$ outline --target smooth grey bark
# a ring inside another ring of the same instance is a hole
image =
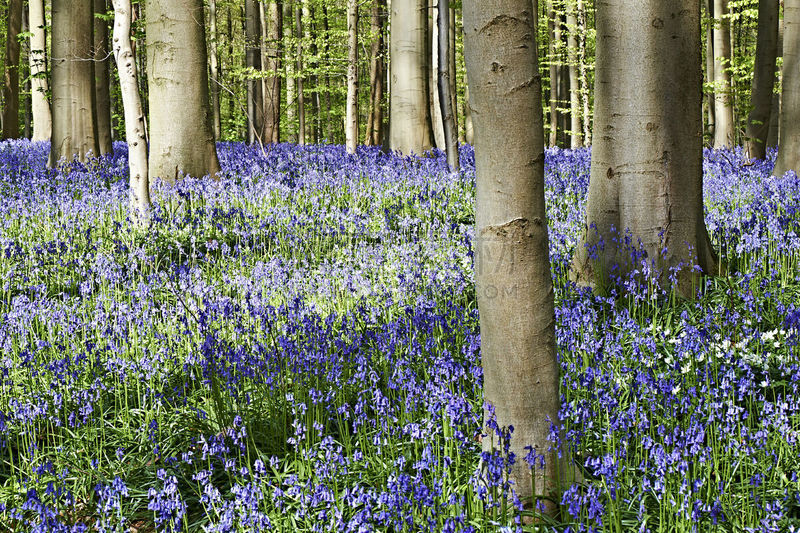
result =
[[[345,130],[346,144],[347,153],[355,153],[358,142],[358,22],[359,15],[358,8],[358,0],[347,0],[348,57],[347,70],[347,85]]]
[[[218,58],[217,39],[217,25],[216,0],[209,0],[209,62],[210,90],[212,114],[212,129],[216,140],[221,139],[221,124],[220,93],[220,75]]]
[[[32,140],[37,141],[50,139],[52,124],[50,104],[47,98],[48,87],[47,74],[47,54],[44,9],[44,0],[29,0],[29,24],[31,33],[30,42],[30,52],[29,59],[31,78],[31,100],[33,120],[33,129]]]
[[[634,3],[624,0],[607,0],[597,5],[596,24],[598,38],[596,71],[594,141],[584,231],[573,261],[573,273],[580,282],[598,287],[606,287],[641,266],[624,245],[625,233],[629,231],[633,250],[644,249],[648,262],[653,261],[665,286],[671,269],[677,269],[677,291],[686,296],[693,297],[698,275],[690,266],[697,265],[707,274],[717,273],[718,263],[707,233],[703,213],[702,172],[701,53],[699,0],[639,0]]]
[[[93,0],[52,0],[51,72],[52,88],[52,125],[51,148],[47,166],[53,167],[62,159],[71,160],[76,157],[83,162],[89,154],[98,155],[99,149],[96,134],[96,95],[94,85],[93,32],[86,29],[93,27]]]
[[[114,10],[113,53],[117,64],[125,118],[126,138],[129,149],[129,198],[131,210],[135,219],[140,223],[146,224],[149,220],[150,205],[147,152],[147,139],[145,119],[138,88],[138,73],[131,43],[131,0],[112,0]]]
[[[95,85],[97,113],[97,135],[99,155],[113,153],[112,143],[111,120],[110,75],[110,63],[112,54],[109,47],[108,30],[108,22],[105,17],[108,11],[108,5],[107,0],[94,0],[94,37]]]
[[[567,50],[569,81],[570,109],[570,147],[573,148],[583,147],[580,103],[580,91],[579,74],[578,17],[577,19],[575,0],[567,0],[566,12],[567,20]]]
[[[456,172],[460,169],[459,158],[457,132],[452,103],[451,86],[450,81],[454,73],[450,70],[450,15],[449,0],[438,0],[438,34],[439,38],[438,47],[438,92],[444,135],[445,148],[448,164],[451,170]]]
[[[149,176],[151,184],[157,176],[172,184],[183,174],[195,177],[216,176],[220,171],[211,122],[209,99],[204,13],[202,0],[148,0],[146,13],[147,59],[149,86],[150,128]]]
[[[773,174],[777,176],[782,176],[790,170],[800,173],[800,0],[784,0],[783,74],[779,128],[779,137],[778,154]]]
[[[385,49],[384,30],[384,23],[386,4],[385,0],[376,0],[373,4],[371,11],[371,31],[373,38],[370,54],[370,101],[365,140],[366,145],[380,146],[382,142],[381,138],[383,119],[383,102],[385,91],[384,79],[385,75],[384,60]]]
[[[775,91],[772,96],[772,107],[770,115],[770,122],[767,141],[768,148],[777,148],[779,137],[779,124],[781,112],[780,92]],[[778,39],[776,56],[782,58],[783,56],[783,40],[784,26],[783,19],[779,19]],[[776,83],[781,84],[782,74],[781,68],[776,68]]]
[[[281,78],[280,74],[283,37],[283,9],[281,0],[277,0],[269,4],[268,15],[268,40],[265,40],[266,52],[268,58],[264,66],[267,71],[264,80],[264,116],[262,137],[265,142],[279,143],[280,139],[281,95]]]
[[[728,6],[728,0],[714,0],[714,15],[716,22],[713,32],[714,54],[715,108],[714,147],[716,148],[733,146],[735,142],[733,107],[732,102],[733,93],[730,74],[731,56],[730,22]]]
[[[261,71],[261,33],[259,13],[256,0],[245,0],[245,65],[248,70],[246,89],[248,128],[248,143],[263,142],[260,137],[262,127],[263,109],[262,83],[257,78]]]
[[[9,0],[8,7],[6,25],[5,60],[4,64],[5,70],[3,91],[2,134],[2,139],[14,139],[19,137],[19,81],[20,47],[18,36],[22,28],[22,10],[23,4],[22,0]]]
[[[778,26],[779,0],[759,0],[757,45],[751,97],[752,109],[748,117],[746,134],[747,138],[747,144],[746,149],[751,159],[766,159],[766,141],[768,136],[775,78],[778,32]]]
[[[464,101],[465,107],[464,111],[465,117],[465,139],[467,144],[474,145],[474,126],[472,118],[472,112],[470,104],[469,86],[467,82],[465,85],[465,92]]]
[[[445,138],[443,120],[438,90],[439,53],[438,49],[440,41],[439,30],[438,26],[436,22],[438,17],[438,0],[430,0],[428,14],[428,30],[427,35],[428,55],[427,55],[429,71],[428,81],[429,101],[431,106],[430,113],[431,124],[433,129],[433,133],[434,143],[437,148],[443,151],[445,150]]]
[[[557,57],[556,25],[561,24],[553,7],[553,0],[547,0],[546,5],[548,32],[548,52],[550,83],[549,88],[549,146],[556,146],[558,137],[558,99],[559,71]]]
[[[456,19],[455,8],[451,5],[449,12],[449,30],[448,65],[450,75],[448,80],[449,84],[449,92],[451,96],[451,107],[455,126],[457,147],[459,142],[458,135],[459,130],[458,113],[458,105],[456,77],[457,68],[456,65]]]
[[[714,72],[714,49],[713,26],[713,0],[705,0],[706,15],[710,20],[706,30],[706,76],[705,81],[712,87],[707,94],[708,126],[707,130],[713,141],[715,126],[715,119],[714,115],[715,109],[715,92],[713,85],[715,79]]]
[[[405,155],[420,154],[431,149],[432,143],[429,115],[430,108],[426,81],[427,75],[427,61],[425,56],[427,27],[426,0],[393,0],[391,5],[390,60],[391,83],[390,100],[390,134],[389,145],[390,149]]]
[[[565,471],[557,449],[548,439],[551,423],[559,425],[559,365],[556,358],[554,299],[548,252],[548,236],[544,195],[544,141],[541,89],[531,0],[464,0],[465,57],[474,114],[476,171],[477,175],[475,269],[481,336],[481,357],[484,381],[484,401],[493,407],[498,427],[514,426],[509,449],[517,458],[509,473],[515,491],[528,510],[539,496],[547,512],[555,512]],[[536,465],[534,474],[525,460],[528,445],[545,458],[544,469]],[[503,451],[498,438],[490,429],[482,442],[484,451]],[[485,424],[491,416],[487,409],[484,416]]]

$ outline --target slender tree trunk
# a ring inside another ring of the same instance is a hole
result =
[[[697,264],[706,274],[716,273],[718,263],[707,233],[703,217],[702,158],[701,69],[699,0],[640,0],[634,3],[624,0],[605,0],[597,9],[597,43],[594,139],[585,228],[572,267],[581,282],[600,287],[607,286],[641,265],[622,244],[622,233],[630,230],[630,242],[637,243],[645,250],[648,264],[653,261],[663,283],[667,284],[671,269],[677,269],[678,292],[693,297],[697,275],[690,267]]]
[[[514,427],[508,451],[517,457],[508,476],[525,508],[531,509],[537,496],[547,512],[555,513],[561,500],[559,481],[566,482],[559,450],[548,440],[551,424],[559,425],[559,366],[556,356],[555,321],[552,281],[548,256],[548,237],[544,193],[544,140],[540,77],[538,69],[533,13],[530,0],[464,0],[465,53],[475,125],[475,152],[477,173],[475,271],[481,334],[481,356],[484,384],[484,400],[490,407],[485,413],[485,427],[493,417],[500,428]],[[489,428],[482,442],[484,451],[504,453],[496,432]],[[545,459],[543,468],[536,462],[535,473],[524,459],[529,455],[528,446]]]
[[[747,132],[747,151],[751,159],[766,159],[766,142],[769,130],[770,118],[774,85],[777,49],[779,0],[760,0],[759,5],[757,46],[751,98],[752,110],[748,117]]]
[[[287,51],[284,62],[285,67],[286,89],[286,117],[288,132],[288,141],[291,143],[298,143],[296,119],[297,117],[296,111],[297,107],[296,94],[296,75],[295,71],[296,59],[291,57],[291,53],[295,31],[293,22],[294,18],[294,9],[292,0],[285,0],[283,7],[283,17],[287,22],[288,30],[285,34],[284,50]]]
[[[391,31],[390,38],[391,56],[390,131],[389,148],[405,155],[420,154],[432,148],[427,82],[426,38],[427,30],[427,0],[393,0],[391,8]]]
[[[575,0],[567,0],[567,47],[569,78],[570,110],[570,118],[571,122],[570,131],[570,145],[572,149],[582,147],[582,129],[581,124],[579,70],[578,64],[579,60],[578,39],[578,20],[576,14]]]
[[[25,139],[31,139],[32,133],[32,104],[30,96],[31,94],[31,83],[30,70],[29,67],[22,89],[25,96],[23,106],[23,122],[24,126],[23,135]],[[22,65],[29,65],[30,57],[30,42],[27,40],[21,41],[22,51]],[[30,35],[30,31],[28,9],[23,8],[22,17],[22,35]]]
[[[581,91],[580,94],[582,107],[583,139],[583,145],[590,146],[592,141],[591,132],[590,86],[588,78],[587,67],[588,62],[586,44],[587,23],[585,6],[583,0],[577,0],[576,8],[577,10],[579,57],[578,61]]]
[[[220,90],[220,75],[218,63],[217,34],[217,23],[216,0],[209,0],[209,58],[210,80],[210,88],[212,115],[212,129],[216,140],[221,139],[221,119],[220,100],[219,96]]]
[[[150,201],[148,179],[147,140],[145,119],[138,89],[136,62],[131,45],[131,0],[112,0],[115,14],[113,37],[113,50],[118,69],[126,127],[126,139],[129,149],[130,189],[130,201],[131,209],[138,221],[145,223],[149,220]]]
[[[381,135],[383,119],[382,112],[382,104],[385,91],[384,86],[385,69],[383,56],[385,52],[384,29],[384,12],[386,8],[385,0],[375,0],[371,10],[371,30],[373,37],[370,56],[370,107],[367,122],[367,130],[365,140],[365,144],[369,145],[380,146],[382,142]]]
[[[265,112],[263,138],[265,142],[280,143],[281,95],[281,78],[280,74],[283,37],[283,9],[281,1],[277,0],[269,5],[269,40],[266,41],[268,60],[264,66],[270,71],[265,77],[264,104]]]
[[[50,106],[47,96],[48,91],[46,41],[44,10],[44,0],[29,0],[29,22],[31,34],[30,41],[30,62],[33,130],[32,141],[46,140],[50,138],[52,125]]]
[[[256,77],[261,71],[261,33],[259,12],[256,0],[245,0],[245,27],[246,39],[245,44],[246,48],[245,59],[248,71],[247,86],[248,142],[253,143],[258,141],[262,130],[263,100],[261,81]],[[262,138],[259,142],[266,142]]]
[[[295,17],[297,44],[297,53],[296,57],[297,65],[297,93],[298,125],[298,144],[302,146],[306,144],[306,129],[305,108],[304,85],[304,79],[305,75],[304,71],[303,48],[304,33],[303,30],[303,16],[305,8],[303,0],[298,0],[299,4],[295,11]]]
[[[326,130],[325,137],[327,142],[333,142],[332,123],[331,112],[332,108],[331,93],[331,81],[327,68],[324,77],[326,90],[325,95],[326,123],[325,132]],[[323,43],[323,60],[327,62],[330,58],[329,51],[329,38],[330,38],[327,7],[323,4],[323,29],[325,37]]]
[[[449,0],[438,0],[438,27],[439,42],[438,50],[439,54],[438,69],[438,92],[444,131],[446,153],[448,164],[451,170],[457,173],[460,169],[458,147],[457,131],[454,116],[455,115],[450,91],[451,87],[450,81],[454,74],[450,69],[450,15]]]
[[[779,150],[773,174],[777,176],[782,176],[790,170],[800,174],[800,0],[784,0],[783,74],[779,134]]]
[[[63,158],[71,161],[75,156],[83,162],[90,153],[96,156],[99,150],[96,134],[96,97],[94,85],[93,32],[86,29],[93,27],[93,0],[53,0],[52,5],[53,30],[51,44],[52,65],[51,70],[53,104],[51,150],[47,166],[53,167]]]
[[[358,0],[347,0],[348,49],[347,82],[346,121],[345,133],[346,137],[346,148],[348,153],[355,153],[358,140],[358,16]]]
[[[110,59],[111,53],[108,40],[108,21],[104,18],[108,11],[108,5],[107,0],[94,0],[94,55],[95,85],[97,113],[97,135],[99,155],[113,153],[111,127],[110,73]],[[103,17],[97,17],[99,13]]]
[[[5,72],[3,93],[2,132],[3,139],[19,138],[19,82],[20,44],[17,36],[21,32],[22,18],[22,10],[23,4],[22,0],[9,0],[6,25],[5,62]]]
[[[714,22],[713,9],[713,0],[705,0],[706,13],[710,21],[707,27],[706,34],[706,83],[713,84],[716,78],[714,68],[715,62],[713,20]],[[708,111],[708,132],[713,140],[715,128],[715,90],[712,85],[712,89],[708,92],[706,100]]]
[[[556,27],[560,22],[554,9],[552,0],[547,0],[546,5],[548,29],[548,53],[550,81],[549,92],[549,146],[556,146],[558,138],[558,125],[559,121],[558,104],[559,72],[560,71],[557,59],[557,46],[559,39],[556,38]]]
[[[427,41],[428,45],[428,52],[427,56],[429,73],[428,80],[429,101],[431,106],[430,113],[434,142],[436,147],[443,151],[446,149],[443,120],[441,113],[441,106],[438,89],[439,54],[438,50],[440,41],[439,29],[436,23],[438,16],[438,0],[429,0]]]
[[[728,15],[728,0],[714,0],[714,13],[716,24],[713,32],[714,46],[715,103],[714,148],[734,146],[734,121],[732,99],[733,94],[730,75],[731,57],[730,22]]]
[[[770,115],[770,122],[767,143],[768,148],[775,148],[778,146],[779,134],[779,125],[781,113],[780,92],[774,92],[772,96],[772,107]],[[777,57],[783,58],[783,42],[784,24],[783,19],[779,19],[779,25],[777,49]],[[776,83],[781,84],[782,75],[781,68],[776,68]]]
[[[149,0],[147,6],[147,48],[149,73],[150,129],[149,178],[159,177],[173,184],[182,174],[197,177],[208,175],[215,177],[220,171],[212,129],[209,100],[205,30],[202,0]]]

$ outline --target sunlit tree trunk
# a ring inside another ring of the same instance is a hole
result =
[[[370,55],[370,105],[365,138],[365,144],[379,146],[383,143],[381,137],[383,116],[384,81],[385,73],[383,56],[385,51],[384,28],[384,12],[386,8],[385,0],[375,0],[371,10],[371,30],[373,38]]]
[[[5,60],[5,71],[3,91],[2,134],[3,139],[19,138],[19,80],[20,46],[18,35],[21,31],[22,21],[22,10],[23,4],[22,0],[9,0],[6,24]]]
[[[347,82],[346,117],[346,126],[345,130],[346,140],[346,149],[348,153],[355,153],[358,140],[358,16],[358,0],[347,0],[348,47]]]
[[[779,137],[779,126],[781,111],[780,92],[774,92],[772,96],[772,106],[770,116],[770,123],[767,144],[768,148],[777,148]],[[784,23],[782,18],[779,22],[777,50],[776,57],[783,58],[783,43]],[[781,84],[782,74],[781,68],[776,68],[776,77],[777,83]]]
[[[576,13],[576,9],[575,0],[567,0],[567,50],[569,81],[570,109],[570,144],[571,148],[578,148],[583,146],[580,103],[579,60],[578,31],[578,19]]]
[[[212,129],[216,140],[221,139],[221,114],[219,92],[220,94],[220,76],[218,60],[217,37],[217,23],[216,0],[209,0],[209,64],[211,105],[212,113]]]
[[[730,19],[728,15],[728,0],[714,0],[714,15],[716,22],[713,32],[714,52],[715,109],[714,147],[729,147],[734,145],[734,121],[732,101],[732,91],[730,69],[731,61]]]
[[[390,40],[391,52],[390,133],[389,148],[405,155],[414,153],[420,154],[431,149],[432,141],[429,113],[430,108],[426,80],[428,76],[426,54],[427,14],[427,0],[393,0],[391,7],[391,27]]]
[[[713,84],[715,80],[714,69],[715,60],[714,56],[713,15],[713,0],[705,0],[706,15],[711,21],[707,27],[706,32],[706,75],[705,79],[708,84]],[[707,93],[708,123],[708,132],[711,136],[713,144],[713,139],[715,128],[715,91],[712,85],[712,89]]]
[[[779,132],[779,150],[773,174],[780,177],[790,170],[800,173],[800,0],[784,0],[783,76]]]
[[[31,92],[33,123],[32,141],[36,141],[50,139],[52,124],[50,104],[47,98],[48,84],[46,72],[47,68],[46,39],[44,9],[44,0],[29,0],[29,23],[31,35],[30,40],[30,54],[29,58],[31,78]]]
[[[265,41],[267,48],[266,52],[268,57],[265,67],[269,71],[264,80],[264,122],[262,138],[267,142],[278,143],[280,139],[281,95],[281,78],[280,74],[281,64],[281,55],[283,44],[283,10],[281,1],[278,0],[269,4],[268,11],[268,40]]]
[[[150,113],[150,135],[149,172],[150,182],[157,176],[172,184],[183,173],[192,177],[215,176],[220,170],[212,128],[209,100],[205,30],[205,20],[202,0],[148,0],[146,20]]]
[[[556,512],[563,469],[557,448],[548,439],[551,423],[559,425],[559,365],[556,357],[555,320],[544,193],[544,140],[540,77],[539,77],[531,0],[464,0],[465,56],[474,113],[476,175],[477,173],[475,271],[481,334],[481,357],[484,385],[484,401],[493,408],[499,427],[514,426],[509,451],[517,455],[509,476],[521,501],[530,510],[537,496],[547,512]],[[487,428],[482,447],[487,452],[503,450],[497,435]],[[535,475],[525,460],[528,445],[545,459],[544,469],[536,463]],[[487,409],[485,423],[492,417]]]
[[[451,85],[450,81],[453,75],[450,69],[450,15],[449,0],[438,0],[438,34],[439,38],[438,49],[438,93],[444,132],[446,154],[449,167],[453,171],[459,171],[459,162],[458,143],[454,109],[452,105]]]
[[[97,155],[99,150],[96,134],[96,97],[94,85],[93,32],[86,29],[93,28],[93,0],[52,0],[51,74],[52,86],[52,125],[51,148],[48,164],[52,168],[62,159],[71,160],[74,156],[84,162],[88,154]]]
[[[129,148],[130,190],[130,203],[132,212],[139,222],[146,223],[149,218],[150,202],[148,180],[147,139],[145,120],[138,88],[136,63],[131,44],[131,0],[112,0],[114,11],[113,52],[117,64],[126,126],[126,139]]]
[[[587,146],[591,145],[592,140],[591,131],[590,87],[587,70],[588,62],[586,44],[587,23],[585,6],[583,0],[577,0],[576,8],[577,12],[579,54],[578,61],[581,92],[580,90],[580,96],[582,108],[583,140],[583,144]]]
[[[305,75],[304,69],[303,46],[303,42],[305,35],[303,29],[303,19],[307,9],[304,0],[298,0],[299,3],[295,11],[295,32],[297,39],[297,50],[296,57],[297,65],[296,69],[297,75],[297,80],[298,138],[298,144],[302,146],[306,144],[306,126],[305,103],[304,81]]]
[[[697,275],[690,267],[697,264],[705,273],[716,274],[718,265],[704,222],[702,183],[701,43],[698,0],[639,0],[634,3],[624,0],[605,0],[597,9],[597,43],[594,138],[585,225],[581,241],[576,248],[573,270],[581,282],[600,287],[606,286],[635,267],[629,250],[618,244],[629,230],[632,243],[641,245],[662,275],[661,281],[666,284],[670,269],[679,267],[677,291],[692,297]]]
[[[438,16],[438,0],[429,0],[427,40],[428,50],[427,54],[428,66],[428,88],[430,107],[430,118],[433,131],[434,145],[441,150],[445,151],[445,140],[443,120],[440,103],[438,89],[439,52],[438,51],[440,40],[438,25],[436,23]]]

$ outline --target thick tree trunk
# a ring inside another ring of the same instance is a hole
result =
[[[51,44],[52,114],[52,126],[51,149],[48,164],[52,168],[63,158],[71,161],[76,156],[84,162],[88,154],[97,155],[99,150],[96,134],[96,97],[94,85],[93,32],[86,30],[93,27],[93,0],[52,0],[53,31]]]
[[[281,77],[279,71],[281,67],[281,55],[283,39],[283,10],[281,0],[269,4],[268,22],[269,26],[267,46],[266,50],[268,57],[265,67],[269,71],[264,80],[264,122],[262,138],[267,142],[278,143],[280,139],[281,95]]]
[[[108,22],[105,18],[108,8],[107,0],[94,0],[94,37],[95,85],[97,113],[97,135],[99,155],[113,153],[112,143],[111,122],[110,74],[111,49],[109,49],[108,34]],[[97,17],[99,13],[103,17]]]
[[[438,33],[439,37],[438,50],[439,54],[438,69],[438,92],[445,139],[445,147],[449,168],[456,173],[460,169],[459,160],[457,132],[454,116],[455,115],[450,91],[451,87],[450,81],[453,73],[450,69],[450,63],[449,59],[450,53],[450,17],[449,0],[438,0]]]
[[[779,150],[773,174],[780,177],[790,170],[800,173],[800,0],[784,0],[783,74],[779,134]]]
[[[390,105],[390,134],[389,145],[390,149],[405,155],[420,154],[431,149],[432,143],[429,113],[430,109],[427,86],[426,36],[427,32],[427,0],[393,0],[391,8],[390,61],[391,80]]]
[[[210,175],[214,178],[220,170],[211,123],[208,84],[206,43],[202,0],[149,0],[147,6],[147,62],[149,70],[150,131],[149,178],[159,177],[172,184],[183,174],[195,177]]]
[[[147,139],[145,119],[138,89],[136,62],[131,45],[131,0],[112,0],[115,14],[113,37],[113,52],[117,64],[126,125],[126,139],[129,149],[130,189],[130,203],[132,212],[139,222],[146,223],[149,219],[150,202],[148,180]]]
[[[514,426],[509,451],[517,455],[510,474],[514,490],[527,509],[532,507],[537,496],[548,512],[555,512],[561,499],[559,481],[566,482],[559,453],[548,439],[551,423],[559,425],[559,365],[556,358],[555,321],[544,194],[544,168],[543,121],[533,16],[530,0],[464,0],[465,53],[475,125],[475,149],[477,178],[475,268],[481,335],[481,355],[484,383],[484,401],[493,408],[498,427]],[[495,432],[489,428],[482,442],[486,453],[504,449]],[[534,474],[525,459],[528,445],[546,461],[542,469],[537,461]],[[492,416],[488,410],[484,415],[487,425]]]
[[[5,71],[3,92],[2,139],[13,139],[19,137],[19,80],[20,46],[18,36],[21,31],[22,19],[22,10],[23,4],[22,0],[9,0],[6,25],[5,62]]]
[[[429,101],[431,106],[430,113],[431,123],[433,130],[434,145],[442,151],[446,150],[443,120],[438,90],[439,52],[439,46],[440,40],[439,29],[436,23],[438,16],[438,0],[430,0],[428,12],[428,41],[428,81]]]
[[[209,63],[211,106],[212,112],[212,128],[215,140],[221,139],[221,117],[220,100],[219,96],[220,92],[220,76],[218,59],[217,40],[217,25],[216,0],[209,0]]]
[[[756,49],[756,57],[752,87],[752,95],[751,100],[752,110],[748,117],[747,132],[747,151],[751,159],[766,159],[766,142],[769,130],[770,118],[774,85],[777,49],[779,0],[759,0],[758,33]]]
[[[384,13],[386,6],[385,0],[375,0],[371,10],[371,31],[373,35],[373,40],[370,53],[370,104],[365,141],[366,145],[380,146],[382,142],[381,135],[383,119],[382,112],[382,107],[384,92],[384,41]]]
[[[698,0],[678,0],[666,3],[661,0],[640,0],[633,4],[625,0],[607,0],[597,9],[597,53],[594,140],[586,220],[582,241],[576,250],[573,268],[581,282],[604,287],[640,267],[641,255],[634,261],[630,255],[639,248],[625,249],[626,232],[630,231],[630,242],[637,243],[645,250],[648,264],[653,261],[665,285],[671,270],[680,267],[677,290],[683,295],[693,296],[697,273],[689,265],[699,265],[703,272],[711,274],[717,272],[717,261],[704,224],[702,185],[702,137],[700,28]]]
[[[732,100],[733,95],[730,72],[731,58],[730,19],[728,15],[728,0],[714,0],[714,15],[716,22],[713,32],[714,52],[715,106],[714,148],[733,146],[735,141],[734,136],[734,120]]]
[[[298,144],[302,146],[306,144],[306,128],[305,105],[304,80],[305,75],[304,71],[303,48],[304,33],[303,30],[303,16],[306,9],[304,0],[297,0],[300,2],[295,11],[295,31],[297,39],[297,53],[296,57],[297,65],[297,81],[298,137]]]
[[[259,12],[256,0],[245,0],[245,44],[246,48],[245,55],[245,63],[248,70],[247,88],[248,143],[265,142],[263,138],[259,140],[262,128],[263,106],[262,84],[256,77],[261,72],[261,33]]]
[[[578,148],[583,146],[582,137],[582,128],[581,123],[579,69],[578,64],[579,60],[578,39],[578,20],[576,14],[575,0],[568,0],[567,7],[567,50],[569,81],[570,109],[570,144],[571,148]]]
[[[347,81],[346,120],[345,134],[346,138],[346,149],[348,153],[355,153],[358,140],[358,16],[358,0],[347,0],[347,9],[348,47]]]
[[[50,139],[52,124],[50,104],[47,98],[48,87],[47,74],[47,54],[44,9],[44,0],[29,0],[29,24],[31,33],[30,42],[30,54],[29,58],[31,78],[31,90],[33,125],[32,141],[37,141]]]

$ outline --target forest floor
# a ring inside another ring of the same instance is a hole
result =
[[[176,189],[157,188],[152,224],[146,229],[129,221],[126,146],[117,143],[113,157],[47,171],[48,144],[9,140],[0,148],[0,531],[475,531],[523,529],[509,486],[481,468],[482,379],[472,257],[474,214],[474,159],[470,147],[462,148],[463,171],[449,174],[442,154],[420,159],[392,157],[368,147],[349,157],[340,146],[276,146],[265,151],[239,144],[218,145],[225,176],[221,181],[183,180]],[[593,296],[569,283],[567,269],[581,229],[589,171],[589,151],[549,150],[546,155],[546,188],[562,382],[562,425],[555,433],[585,478],[564,491],[560,517],[523,528],[553,531],[800,531],[800,179],[770,177],[771,162],[747,166],[740,151],[705,153],[705,195],[709,233],[729,268],[725,276],[706,279],[695,301],[678,300],[645,279],[632,279],[621,295]],[[510,458],[499,455],[484,460],[507,468]]]

